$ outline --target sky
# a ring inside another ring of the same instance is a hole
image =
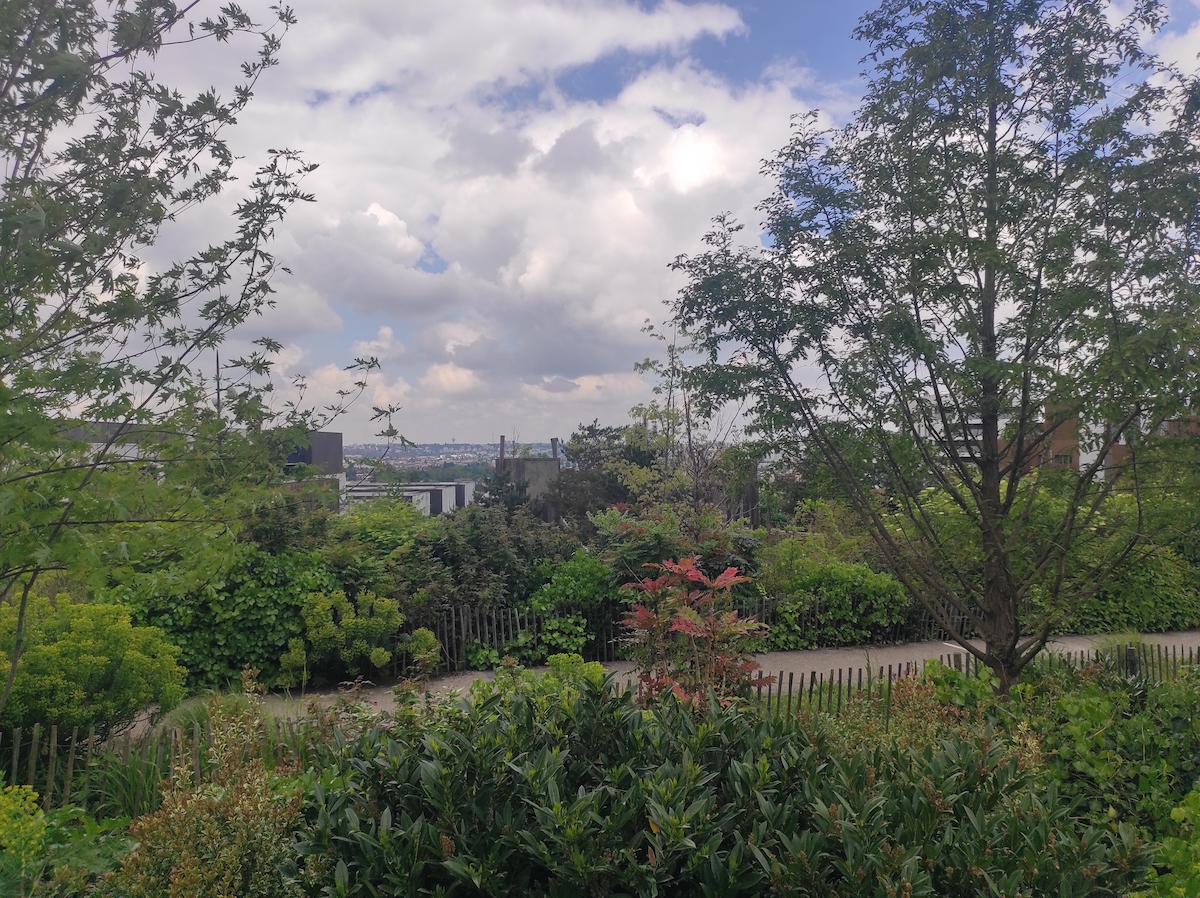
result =
[[[276,307],[235,335],[234,347],[263,332],[284,344],[275,362],[282,382],[299,373],[309,382],[304,400],[321,405],[355,378],[342,369],[356,356],[373,355],[381,362],[356,406],[331,426],[351,442],[372,441],[371,406],[399,405],[396,428],[417,442],[567,439],[581,422],[624,423],[631,407],[650,398],[652,384],[634,371],[635,363],[658,352],[658,344],[641,330],[646,320],[661,324],[682,281],[668,266],[676,256],[698,252],[713,217],[729,211],[753,233],[760,219],[755,207],[772,190],[759,166],[786,142],[792,115],[816,109],[830,125],[847,122],[861,93],[861,46],[850,37],[857,18],[875,4],[856,0],[745,0],[725,3],[672,0],[338,0],[294,0],[298,22],[284,38],[280,64],[265,75],[248,110],[229,137],[245,182],[271,146],[296,149],[321,167],[304,182],[317,201],[298,208],[277,228],[275,251],[292,273],[276,279]],[[249,44],[227,48],[195,47],[159,59],[160,72],[186,81],[230,84],[229,67]],[[1200,41],[1198,0],[1173,0],[1171,30],[1157,40],[1163,53],[1194,68]],[[237,187],[223,200],[193,213],[164,242],[175,247],[222,226]]]

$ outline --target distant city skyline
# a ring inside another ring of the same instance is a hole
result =
[[[347,444],[342,448],[345,458],[358,458],[376,460],[383,458],[385,462],[398,468],[426,468],[446,463],[463,465],[483,463],[494,463],[499,454],[499,442],[472,443],[449,441],[433,441],[410,447],[401,447],[395,444],[363,442]],[[527,452],[534,456],[549,456],[552,452],[552,443],[547,442],[518,443],[517,453]],[[512,443],[506,445],[506,452],[512,452]]]

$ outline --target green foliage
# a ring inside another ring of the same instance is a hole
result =
[[[645,710],[586,681],[568,698],[518,677],[516,685],[488,688],[456,718],[428,731],[371,729],[324,752],[307,806],[299,851],[329,871],[310,894],[484,894],[498,898],[535,895],[868,895],[1117,896],[1146,870],[1146,854],[1130,832],[1077,826],[1066,801],[1008,755],[1001,739],[952,737],[919,753],[892,748],[833,753],[821,735],[777,718],[765,719],[736,708],[713,708],[704,715],[673,701]]]
[[[777,618],[767,637],[768,645],[775,651],[846,645],[859,645],[895,641],[914,614],[914,607],[902,585],[889,575],[874,572],[864,564],[825,563],[816,565],[809,561],[805,541],[785,538],[761,554],[762,587],[777,598]]]
[[[569,703],[577,699],[583,689],[602,687],[605,681],[605,671],[599,662],[585,662],[580,655],[572,653],[551,654],[546,660],[548,671],[540,675],[517,664],[509,662],[497,666],[495,680],[478,680],[471,684],[470,693],[472,702],[483,702],[495,695],[509,696],[519,694],[543,705],[549,703]]]
[[[362,588],[386,595],[402,595],[417,605],[426,600],[431,589],[426,585],[418,586],[422,570],[426,571],[425,580],[437,580],[438,565],[427,544],[439,534],[443,523],[438,519],[428,519],[408,503],[389,498],[356,504],[344,514],[329,522],[329,532],[322,548],[323,557],[347,593],[355,596]]]
[[[25,894],[24,887],[40,867],[45,848],[47,824],[45,816],[38,806],[37,793],[29,786],[9,786],[0,791],[0,886],[4,886],[10,894]]]
[[[279,868],[294,857],[292,833],[298,817],[299,799],[295,786],[271,774],[255,749],[262,740],[262,721],[257,703],[238,711],[214,705],[211,714],[214,734],[208,750],[209,778],[197,786],[193,781],[186,753],[164,793],[161,809],[134,822],[131,833],[138,843],[115,874],[105,880],[98,894],[104,898],[207,898],[274,898],[301,894],[298,886],[283,881]]]
[[[580,653],[590,643],[594,644],[600,637],[598,629],[603,623],[613,620],[623,605],[619,591],[613,583],[610,566],[595,555],[581,548],[566,561],[544,565],[543,575],[548,579],[530,598],[529,605],[541,621],[536,640],[543,657],[557,653]]]
[[[590,640],[586,621],[580,614],[550,617],[542,621],[537,635],[542,648],[548,654],[557,654],[562,653],[577,654],[583,650]]]
[[[473,505],[446,516],[425,519],[406,503],[383,499],[357,506],[331,526],[330,544],[322,552],[349,595],[363,589],[402,600],[404,608],[442,602],[506,605],[524,603],[546,581],[545,564],[560,561],[573,553],[579,545],[560,528],[543,522],[522,509],[508,515],[504,508]]]
[[[599,556],[609,563],[613,582],[625,584],[639,580],[645,575],[645,567],[679,557],[698,556],[700,569],[714,577],[730,566],[752,574],[757,568],[755,556],[759,541],[736,523],[727,523],[718,509],[709,505],[699,509],[662,505],[637,511],[614,509],[590,516],[597,530],[595,542]]]
[[[1064,795],[1078,800],[1094,821],[1101,824],[1114,820],[1133,825],[1149,839],[1178,835],[1178,825],[1172,818],[1172,809],[1182,802],[1200,775],[1200,721],[1194,711],[1200,704],[1200,670],[1191,667],[1179,680],[1157,683],[1127,679],[1115,671],[1093,666],[1077,670],[1065,665],[1050,671],[1040,668],[1014,689],[1014,701],[993,703],[989,711],[1011,731],[1023,724],[1041,738],[1048,768],[1059,781]]]
[[[45,813],[38,807],[37,793],[27,786],[11,786],[0,791],[0,887],[5,895],[32,895],[47,898],[66,898],[90,894],[98,877],[113,870],[119,861],[132,847],[132,841],[127,834],[128,819],[121,819],[98,822],[87,816],[81,809],[72,806]]]
[[[584,549],[579,549],[569,558],[563,561],[546,565],[543,575],[548,579],[530,598],[529,603],[533,611],[543,615],[577,612],[605,607],[618,599],[620,593],[612,583],[609,565],[593,554]]]
[[[127,596],[137,620],[159,627],[181,650],[181,660],[188,673],[188,684],[193,688],[219,688],[237,680],[246,666],[258,668],[269,683],[279,675],[281,657],[295,649],[289,642],[304,635],[303,609],[309,593],[337,590],[338,583],[318,552],[289,552],[275,556],[247,546],[238,546],[224,568],[212,571],[207,582],[181,592],[156,592],[151,584],[143,592]]]
[[[423,627],[413,631],[403,643],[403,649],[411,661],[415,678],[425,680],[435,672],[441,660],[442,647],[433,632]]]
[[[969,675],[947,666],[938,661],[930,659],[926,661],[922,678],[934,687],[936,699],[943,704],[967,708],[975,708],[992,705],[995,697],[996,676],[987,668],[980,666],[974,675]]]
[[[1190,629],[1200,625],[1200,593],[1196,588],[1197,568],[1180,558],[1170,548],[1153,547],[1131,564],[1119,570],[1105,582],[1098,592],[1075,608],[1065,628],[1077,633],[1158,632]]]
[[[366,670],[383,668],[392,660],[392,645],[404,620],[396,600],[377,597],[371,591],[361,592],[351,600],[341,589],[328,593],[322,592],[310,593],[303,604],[302,613],[305,629],[303,639],[293,640],[281,660],[282,670],[279,682],[288,686],[295,685],[305,673],[321,672],[330,677],[343,678],[347,675],[357,675]]]
[[[1200,727],[1194,718],[1196,688],[1186,690],[1172,683],[1151,687],[1143,697],[1135,689],[1121,693],[1094,687],[1060,698],[1054,705],[1060,727],[1041,731],[1056,768],[1065,781],[1078,781],[1078,790],[1091,796],[1090,809],[1097,816],[1112,807],[1122,819],[1136,820],[1152,833],[1170,832],[1170,810],[1197,778],[1200,753]]]
[[[1194,898],[1200,894],[1200,784],[1198,784],[1181,804],[1172,810],[1172,820],[1180,827],[1181,837],[1165,837],[1158,848],[1156,864],[1165,868],[1165,872],[1151,875],[1151,887],[1145,895],[1155,898]]]
[[[132,625],[129,611],[124,606],[108,604],[73,604],[61,596],[56,604],[42,598],[29,603],[26,628],[28,643],[9,701],[0,714],[0,728],[40,724],[85,730],[94,725],[101,734],[126,726],[153,704],[160,713],[171,709],[182,698],[184,671],[176,662],[179,652],[158,628]],[[14,641],[17,609],[0,605],[0,650],[10,650]]]
[[[489,670],[497,668],[503,660],[500,651],[495,648],[473,641],[466,643],[465,650],[468,667],[474,670]]]

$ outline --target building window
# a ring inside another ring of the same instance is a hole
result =
[[[1073,460],[1071,454],[1062,454],[1058,455],[1055,455],[1053,459],[1054,464],[1066,467],[1070,467]]]

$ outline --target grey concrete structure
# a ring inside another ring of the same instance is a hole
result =
[[[496,472],[506,471],[512,482],[525,482],[527,486],[527,495],[529,499],[536,500],[545,498],[560,473],[562,460],[559,456],[557,437],[551,441],[552,449],[551,457],[505,457],[506,442],[505,437],[501,435],[499,456],[496,462]]]
[[[341,433],[317,431],[308,433],[309,445],[297,448],[287,459],[287,464],[303,464],[315,466],[324,474],[333,475],[343,473],[343,438]]]

